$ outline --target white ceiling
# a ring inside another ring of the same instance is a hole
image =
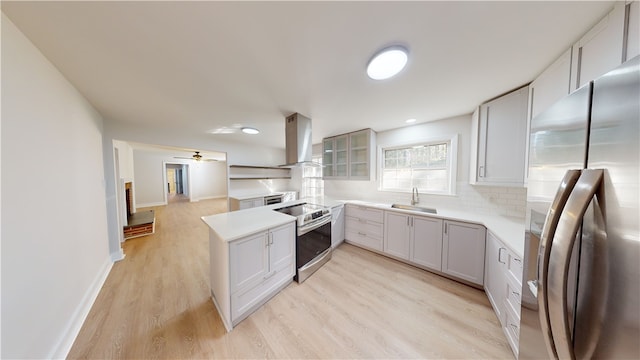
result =
[[[212,140],[221,139],[284,148],[284,118],[295,111],[313,118],[313,143],[319,143],[323,137],[370,127],[377,131],[405,126],[404,120],[415,117],[419,123],[469,113],[480,103],[529,82],[612,8],[611,2],[235,2],[15,2],[2,1],[2,10],[88,99],[107,120],[149,125],[151,131],[200,135],[223,127],[254,126],[263,132],[255,136],[241,134],[211,135]],[[367,79],[364,68],[371,55],[384,46],[396,43],[405,44],[411,52],[408,67],[397,77],[383,82]]]

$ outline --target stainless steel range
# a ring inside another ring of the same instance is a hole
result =
[[[296,217],[297,226],[296,247],[296,265],[297,271],[294,278],[299,284],[305,280],[331,258],[331,213],[329,208],[312,204],[302,203],[275,209],[275,210]]]

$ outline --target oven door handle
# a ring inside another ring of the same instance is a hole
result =
[[[304,235],[305,234],[313,230],[326,224],[331,222],[331,215],[330,213],[321,217],[313,222],[303,226],[298,229],[298,236]]]

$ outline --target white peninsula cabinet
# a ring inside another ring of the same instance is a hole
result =
[[[442,272],[478,285],[482,286],[484,277],[484,262],[486,229],[483,225],[447,220],[444,223],[444,230],[442,252]]]
[[[222,241],[214,236],[210,239],[211,285],[213,298],[228,331],[249,315],[292,281],[295,271],[295,238],[296,234],[295,221],[239,238],[230,242]]]
[[[523,268],[522,259],[516,255],[495,236],[490,232],[488,232],[487,239],[487,247],[485,265],[485,291],[500,322],[512,350],[517,358],[518,352],[518,345],[520,321],[521,287]]]
[[[472,116],[470,183],[478,185],[507,186],[523,187],[524,182],[524,170],[526,154],[527,118],[529,95],[529,87],[525,86],[481,105]]]

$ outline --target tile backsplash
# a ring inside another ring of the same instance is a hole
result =
[[[470,185],[466,182],[457,182],[456,196],[420,194],[420,206],[433,207],[445,207],[451,209],[500,215],[521,218],[525,218],[526,210],[526,188]],[[398,203],[409,204],[411,199],[411,192],[397,192],[379,191],[375,186],[375,182],[343,181],[325,181],[325,195],[335,199],[372,201],[378,203]]]

